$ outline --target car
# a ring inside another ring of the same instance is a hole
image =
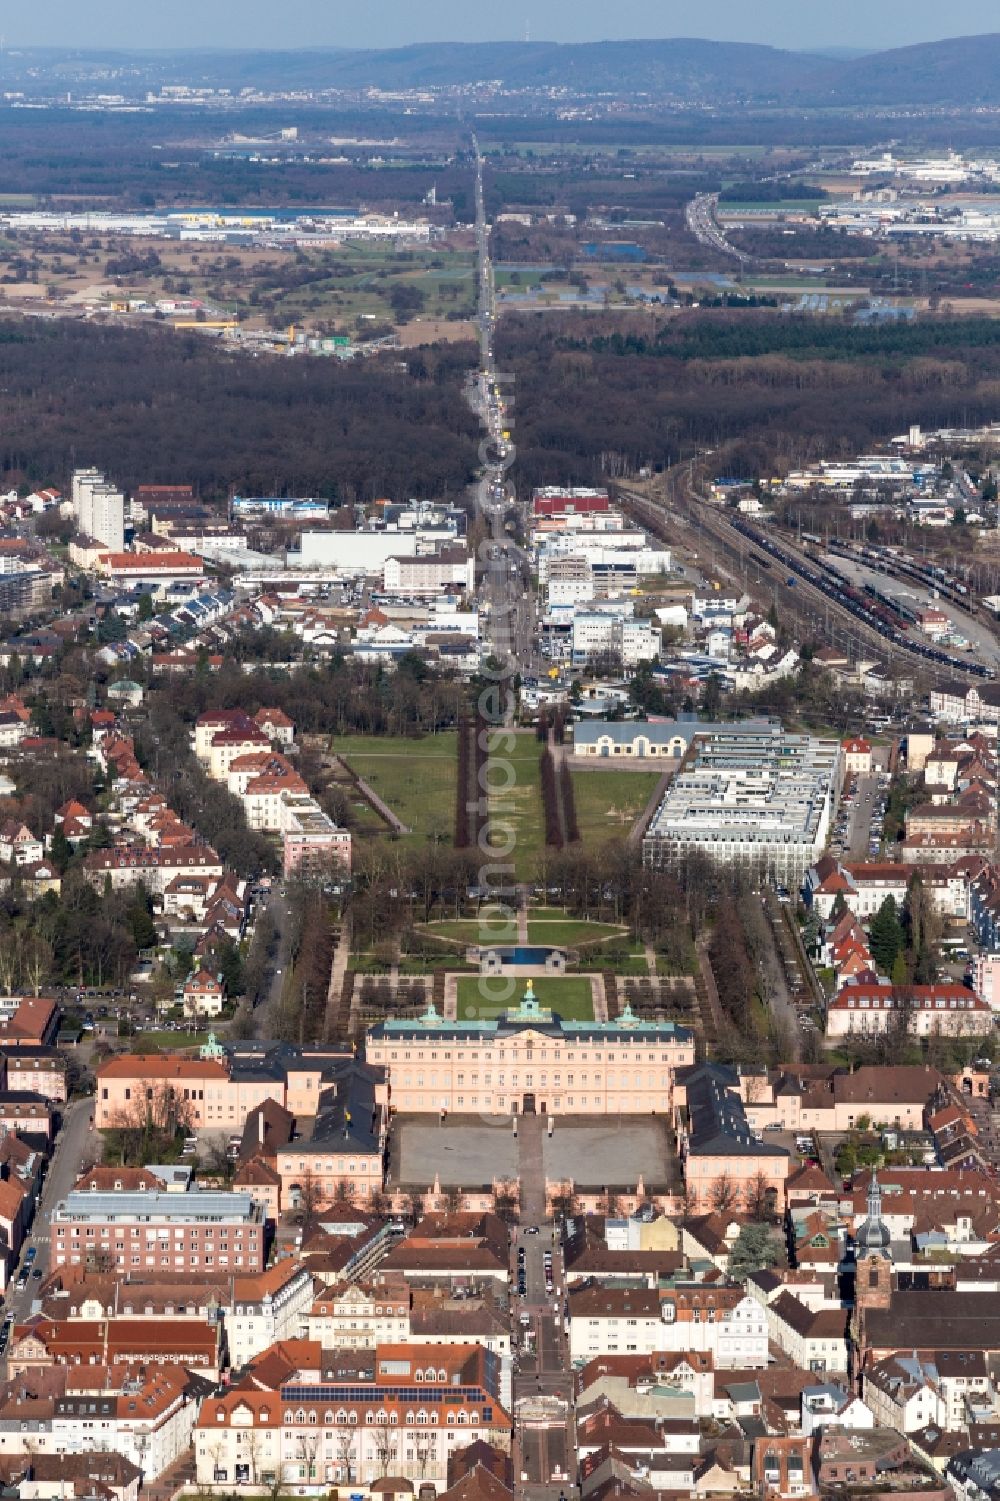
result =
[[[778,1132],[783,1129],[780,1123],[772,1122],[764,1126],[764,1133],[773,1132]]]
[[[528,1235],[536,1235],[540,1234],[538,1225],[532,1225],[527,1227],[526,1228],[525,1233]]]
[[[43,1276],[43,1271],[40,1267],[35,1267],[32,1272],[32,1277],[40,1280]]]

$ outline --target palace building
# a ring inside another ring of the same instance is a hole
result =
[[[642,1114],[670,1112],[676,1071],[695,1063],[695,1033],[681,1025],[639,1019],[626,1004],[617,1020],[570,1021],[537,1002],[529,982],[521,1003],[489,1020],[449,1020],[440,1016],[432,1003],[419,1018],[389,1019],[371,1028],[366,1041],[366,1062],[385,1068],[393,1110],[409,1113],[486,1111],[512,1115],[525,1112],[572,1114]]]

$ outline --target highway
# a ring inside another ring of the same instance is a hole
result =
[[[702,245],[735,258],[742,264],[752,264],[753,257],[730,243],[724,236],[719,228],[715,215],[719,194],[699,194],[686,205],[685,216],[688,229]]]

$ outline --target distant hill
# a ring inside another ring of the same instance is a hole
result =
[[[198,50],[167,52],[60,51],[56,49],[23,49],[0,55],[0,78],[34,81],[44,89],[45,81],[100,80],[107,89],[117,73],[124,83],[169,81],[259,88],[364,88],[399,89],[458,86],[497,79],[514,88],[566,87],[587,93],[629,90],[671,95],[690,103],[710,97],[782,97],[821,64],[819,59],[759,45],[680,39],[573,44],[541,42],[438,43],[377,50],[316,49],[287,51]]]
[[[811,81],[818,92],[817,103],[830,102],[847,105],[874,104],[972,106],[998,103],[1000,64],[1000,34],[995,33],[903,47],[865,56],[847,63],[837,63]]]
[[[28,83],[35,92],[47,84],[101,79],[107,88],[116,72],[123,82],[182,82],[238,88],[410,88],[460,86],[497,78],[510,88],[539,89],[562,86],[583,94],[648,93],[686,103],[753,101],[800,106],[961,106],[996,102],[1000,72],[1000,34],[988,34],[856,55],[846,48],[810,54],[760,45],[691,39],[614,41],[584,44],[517,42],[423,44],[384,50],[326,49],[283,51],[98,52],[22,49],[0,55],[0,79]]]

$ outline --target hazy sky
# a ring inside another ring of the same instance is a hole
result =
[[[794,48],[841,46],[886,47],[999,29],[1000,19],[994,0],[881,0],[842,0],[832,6],[812,0],[704,0],[695,5],[674,0],[516,0],[506,6],[473,4],[466,0],[280,0],[171,0],[167,5],[141,0],[43,0],[36,6],[8,7],[0,24],[8,45],[139,46],[310,46],[387,47],[416,41],[513,39],[523,37],[527,22],[532,39],[597,41],[603,38],[695,36],[766,43]]]

